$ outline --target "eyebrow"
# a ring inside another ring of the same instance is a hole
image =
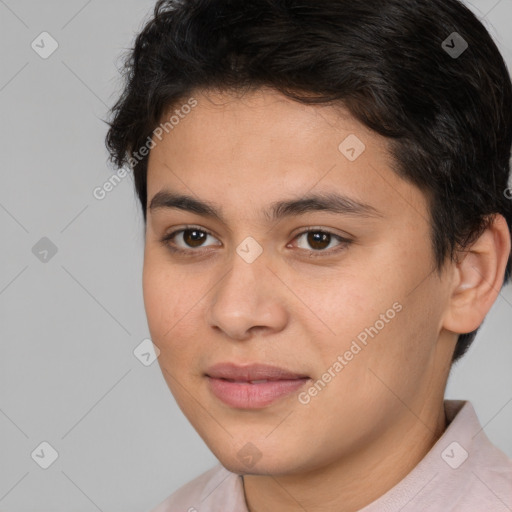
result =
[[[344,215],[367,217],[383,217],[382,213],[371,205],[356,200],[346,196],[335,193],[328,193],[324,194],[312,194],[296,199],[278,201],[270,204],[270,209],[264,212],[266,219],[271,223],[287,217],[301,215],[312,212],[323,211]],[[188,195],[174,193],[167,190],[162,190],[154,195],[148,208],[150,212],[162,209],[177,209],[194,213],[198,215],[210,218],[226,224],[221,208],[214,203],[196,199]]]

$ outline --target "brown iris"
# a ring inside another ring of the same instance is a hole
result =
[[[317,250],[324,249],[329,245],[331,239],[331,235],[327,233],[324,233],[316,231],[311,231],[307,233],[307,239],[308,243],[312,248]]]
[[[183,230],[183,238],[186,244],[192,247],[199,247],[207,236],[207,233],[194,229]],[[190,236],[186,235],[190,234]]]

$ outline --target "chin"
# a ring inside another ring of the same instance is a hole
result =
[[[240,450],[237,452],[228,454],[215,454],[218,459],[227,470],[240,475],[271,475],[276,476],[293,473],[300,470],[296,462],[296,457],[292,460],[288,460],[288,455],[293,453],[293,451],[281,454],[277,453],[273,449],[271,457],[266,457],[264,451],[260,452],[253,451],[254,460],[250,460],[250,455],[252,448],[248,447],[244,450]]]

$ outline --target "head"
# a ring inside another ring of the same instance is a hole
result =
[[[241,469],[239,451],[250,439],[267,457],[266,471],[291,471],[326,462],[368,443],[405,414],[402,403],[419,412],[427,402],[442,399],[450,366],[466,352],[499,291],[511,276],[510,242],[512,203],[508,185],[512,136],[512,88],[506,67],[493,41],[478,19],[457,0],[324,0],[289,1],[160,0],[127,59],[126,87],[114,108],[106,143],[115,166],[130,165],[145,221],[144,298],[152,340],[161,352],[159,363],[178,404],[212,450],[229,468]],[[211,394],[207,374],[212,365],[225,361],[266,363],[283,367],[311,380],[298,394],[254,410],[227,406]],[[462,49],[462,37],[469,47],[458,56],[448,50]],[[342,439],[333,450],[332,438]],[[292,413],[293,421],[279,422]]]

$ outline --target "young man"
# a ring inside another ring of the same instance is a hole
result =
[[[107,142],[114,163],[131,165],[144,214],[146,233],[143,285],[148,324],[166,382],[184,414],[221,463],[174,493],[154,512],[383,511],[512,511],[512,461],[489,442],[469,401],[443,400],[451,364],[464,354],[511,272],[512,203],[508,186],[512,125],[512,88],[506,66],[487,31],[471,12],[456,0],[161,0],[129,56],[126,89],[115,107]]]

